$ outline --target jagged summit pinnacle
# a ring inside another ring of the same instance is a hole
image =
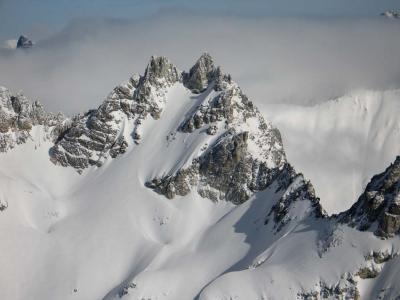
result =
[[[210,81],[215,78],[216,68],[214,64],[213,58],[207,53],[203,53],[192,68],[190,70],[188,74],[185,74],[185,82],[187,87],[193,91],[198,93],[206,89]]]
[[[204,52],[188,72],[180,72],[176,66],[171,63],[169,59],[163,56],[151,56],[150,60],[146,68],[143,78],[143,80],[154,83],[163,78],[169,85],[179,81],[183,81],[183,84],[194,93],[198,94],[206,89],[213,80],[218,81],[216,89],[221,89],[219,86],[223,79],[223,75],[220,67],[216,67],[213,59],[209,53]]]
[[[143,77],[146,80],[153,81],[157,79],[164,79],[170,83],[173,83],[180,80],[181,76],[179,70],[169,60],[169,59],[163,56],[151,56],[150,60],[147,66]]]

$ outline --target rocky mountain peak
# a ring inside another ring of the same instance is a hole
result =
[[[203,53],[192,68],[190,69],[189,73],[185,74],[185,85],[195,93],[199,93],[206,89],[210,81],[215,78],[215,74],[216,70],[212,57],[207,53]]]
[[[60,137],[50,152],[52,161],[63,166],[72,166],[80,171],[92,165],[101,166],[105,159],[112,158],[124,153],[129,145],[140,144],[143,139],[142,130],[149,117],[156,120],[160,118],[164,107],[169,103],[168,92],[175,82],[191,88],[192,94],[181,104],[187,106],[187,110],[169,134],[173,136],[179,135],[193,138],[199,134],[204,137],[195,140],[201,142],[202,154],[195,156],[189,161],[184,162],[180,168],[172,170],[165,176],[153,178],[146,185],[170,198],[196,190],[201,196],[216,200],[226,199],[236,204],[246,201],[252,193],[266,188],[284,167],[286,160],[279,131],[263,119],[258,110],[229,76],[223,74],[220,68],[216,68],[210,55],[204,53],[188,73],[180,73],[174,65],[165,57],[152,56],[143,76],[134,76],[127,82],[115,88],[98,108],[75,118],[71,125]],[[175,145],[180,149],[186,145]],[[212,82],[212,90],[207,88]],[[165,118],[176,119],[172,115]],[[170,144],[174,142],[166,137]]]
[[[172,84],[180,80],[181,76],[179,71],[166,57],[160,56],[152,56],[147,66],[144,74],[143,79],[152,83],[157,83],[157,81],[164,80],[168,83]]]
[[[29,48],[33,47],[33,42],[27,37],[23,35],[21,35],[18,40],[17,43],[17,48]]]
[[[382,173],[374,176],[368,184],[364,192],[355,204],[351,207],[349,211],[345,212],[340,215],[341,220],[361,230],[371,230],[377,235],[383,237],[390,237],[400,233],[400,156],[397,156],[394,162]]]

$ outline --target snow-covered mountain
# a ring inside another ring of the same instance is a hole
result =
[[[266,120],[231,77],[216,66],[209,54],[203,54],[189,72],[181,72],[165,57],[152,57],[143,75],[134,75],[126,82],[115,88],[97,108],[71,118],[47,113],[38,102],[31,102],[19,93],[15,95],[5,88],[0,89],[0,241],[0,299],[199,299],[204,300],[241,299],[394,299],[400,295],[400,286],[397,272],[399,247],[399,188],[400,176],[399,157],[382,173],[373,178],[352,208],[337,215],[327,216],[311,183],[287,161],[279,130]]]

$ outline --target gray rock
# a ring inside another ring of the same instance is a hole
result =
[[[350,299],[357,300],[361,299],[360,293],[357,286],[357,283],[354,279],[353,275],[349,274],[343,274],[341,279],[336,283],[332,285],[327,285],[324,281],[320,281],[317,285],[317,290],[304,292],[299,292],[296,299],[307,300],[332,299]]]
[[[204,53],[198,60],[194,66],[190,69],[189,73],[184,74],[184,85],[195,93],[200,93],[204,91],[208,86],[211,81],[215,78],[216,69],[212,57],[208,53]]]
[[[339,215],[339,219],[361,230],[373,230],[376,235],[386,238],[394,236],[400,232],[400,156],[398,156],[394,162],[384,172],[373,177],[367,186],[365,191],[354,205],[347,211]]]
[[[0,200],[0,212],[5,211],[8,207],[8,202],[6,201]]]
[[[18,40],[17,43],[17,48],[32,48],[33,46],[33,42],[25,36],[23,35],[21,35]]]
[[[362,279],[371,279],[377,277],[379,274],[379,272],[375,269],[367,267],[363,267],[358,271],[356,275],[357,275]]]
[[[150,116],[154,119],[158,119],[162,111],[162,100],[168,87],[181,80],[182,75],[172,63],[166,58],[152,56],[143,76],[134,75],[125,83],[118,86],[111,92],[100,106],[96,109],[75,117],[69,127],[61,133],[56,143],[50,151],[51,160],[56,164],[64,166],[72,166],[80,172],[90,166],[101,166],[107,158],[114,158],[126,152],[129,145],[128,140],[122,133],[125,121],[132,122],[135,126],[131,136],[137,145],[140,141],[141,137],[139,132],[142,122]]]

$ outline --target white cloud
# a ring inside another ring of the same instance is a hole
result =
[[[15,39],[12,39],[4,41],[2,47],[0,48],[7,49],[16,49],[17,44],[17,40]]]
[[[0,84],[16,90],[23,89],[26,94],[40,100],[51,110],[62,110],[68,113],[73,113],[97,106],[113,87],[134,72],[142,73],[151,54],[167,56],[182,69],[188,69],[203,51],[209,51],[225,71],[229,72],[251,98],[257,103],[274,102],[293,102],[304,104],[322,101],[334,96],[339,96],[350,90],[358,88],[383,89],[400,86],[400,40],[396,38],[400,27],[400,22],[391,22],[383,18],[341,18],[311,19],[278,18],[240,19],[236,18],[160,16],[141,22],[131,22],[103,20],[79,20],[72,23],[64,30],[50,39],[39,43],[30,51],[16,51],[12,53],[0,53]]]

